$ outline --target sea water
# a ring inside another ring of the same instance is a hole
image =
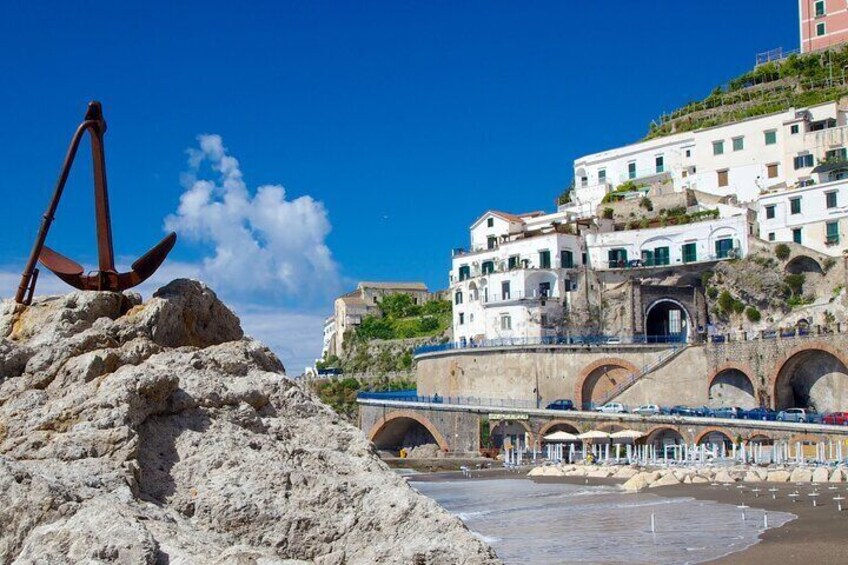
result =
[[[616,486],[587,486],[559,483],[541,483],[520,479],[470,480],[438,482],[410,482],[414,487],[456,515],[479,537],[490,545],[506,564],[551,564],[574,563],[611,564],[688,564],[708,561],[753,545],[764,528],[764,511],[684,497],[667,498],[648,493],[627,494]],[[779,527],[794,518],[793,514],[769,512],[768,527]],[[655,533],[651,532],[651,514],[654,514]]]

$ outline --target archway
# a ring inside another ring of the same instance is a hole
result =
[[[772,396],[775,409],[780,410],[793,407],[812,408],[820,412],[845,410],[848,405],[848,366],[842,353],[824,344],[819,344],[813,347],[799,350],[789,356],[777,369],[771,380],[772,386]]]
[[[705,445],[714,448],[719,448],[723,445],[727,449],[731,449],[733,441],[730,432],[717,428],[710,428],[703,431],[696,439],[696,445]]]
[[[532,447],[534,441],[530,426],[525,420],[498,420],[496,421],[490,421],[490,437],[493,447],[502,448],[507,444],[513,449],[523,450]]]
[[[715,373],[710,381],[709,392],[710,405],[714,407],[739,407],[747,409],[753,408],[757,405],[756,396],[753,383],[749,376],[741,369],[734,367],[728,367]]]
[[[759,433],[757,433],[748,438],[748,444],[754,444],[767,445],[769,446],[774,444],[774,440],[766,435]]]
[[[673,428],[665,426],[660,426],[650,431],[645,437],[645,444],[652,447],[657,457],[673,458],[676,452],[678,446],[684,445],[686,443],[683,437],[679,431]]]
[[[823,274],[824,272],[819,262],[811,257],[804,255],[797,255],[788,262],[785,267],[785,272],[791,274],[803,274],[810,273]]]
[[[557,431],[563,431],[577,435],[577,434],[581,433],[579,429],[575,423],[565,420],[552,420],[542,426],[539,431],[539,440],[544,442],[544,436],[548,435]]]
[[[669,298],[663,298],[653,302],[645,311],[645,331],[647,343],[659,343],[687,341],[691,330],[691,318],[685,307],[679,301]]]
[[[398,451],[402,448],[408,448],[428,444],[436,444],[443,451],[448,451],[449,447],[445,438],[429,420],[413,412],[407,411],[399,411],[385,416],[373,425],[367,436],[372,441],[377,449],[389,451]]]
[[[597,404],[616,386],[629,376],[638,373],[638,368],[628,361],[618,358],[605,358],[590,364],[582,370],[575,384],[575,404],[585,409],[590,409]]]

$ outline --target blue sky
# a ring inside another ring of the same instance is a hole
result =
[[[637,140],[655,116],[708,93],[713,86],[751,68],[757,51],[798,47],[797,1],[652,2],[536,2],[530,7],[504,2],[361,2],[147,3],[126,8],[118,3],[7,2],[0,23],[0,101],[5,125],[0,138],[0,220],[5,236],[0,239],[0,295],[9,296],[32,241],[71,134],[90,99],[102,100],[109,125],[106,141],[116,253],[130,261],[162,238],[166,223],[181,232],[168,269],[144,291],[172,275],[204,277],[239,312],[248,331],[272,345],[295,375],[320,349],[320,319],[331,311],[332,296],[361,280],[423,280],[433,289],[446,286],[451,248],[466,244],[470,222],[489,207],[516,212],[553,208],[553,200],[569,182],[574,157]],[[56,249],[91,266],[95,258],[89,162],[78,160],[49,239]],[[225,206],[224,197],[232,188],[241,200]],[[199,196],[207,200],[188,208],[185,198]],[[47,279],[41,291],[62,288]]]

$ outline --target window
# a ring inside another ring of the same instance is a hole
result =
[[[792,230],[792,234],[793,242],[799,244],[803,243],[802,242],[802,232],[801,228],[796,228]]]
[[[778,166],[777,162],[772,164],[768,164],[767,167],[767,178],[771,179],[773,178],[777,178],[779,169],[778,170]]]
[[[814,180],[808,177],[806,178],[799,178],[798,183],[799,187],[803,187],[812,186],[815,184]]]
[[[509,300],[510,298],[510,282],[508,281],[503,281],[501,285],[502,295],[503,300]]]
[[[588,257],[586,252],[582,252],[581,257],[581,264],[586,265],[588,261]]]
[[[538,287],[538,296],[543,297],[547,297],[551,296],[551,282],[541,282]]]
[[[716,155],[720,155],[724,153],[724,144],[723,140],[719,141],[715,141],[712,143],[713,147],[713,154]]]
[[[769,232],[768,235],[768,241],[775,241],[775,232]]]
[[[791,135],[795,135],[799,133],[800,129],[799,124],[792,124],[790,128],[790,133]]]
[[[604,169],[599,169],[598,174],[598,179],[599,183],[604,183],[606,180],[606,170]]]
[[[816,35],[817,37],[824,36],[826,33],[826,27],[825,22],[820,22],[816,24]]]
[[[727,169],[723,170],[717,171],[718,183],[718,187],[724,187],[728,186],[729,182],[729,171]]]
[[[624,268],[627,264],[627,250],[622,248],[615,248],[608,251],[608,259],[610,268]]]
[[[459,325],[463,325],[464,323],[464,313],[460,312],[458,315],[458,323]]]
[[[825,160],[843,161],[848,160],[848,151],[845,147],[826,151],[825,156]]]
[[[494,219],[491,217],[490,216],[487,220],[487,227],[493,227],[494,225]]]
[[[695,242],[682,245],[682,258],[684,263],[694,262],[697,261],[697,246]]]
[[[561,250],[561,268],[568,269],[573,268],[574,266],[573,253],[568,250]]]
[[[508,259],[508,269],[511,270],[518,268],[519,264],[519,256],[510,256]]]
[[[838,206],[837,201],[837,191],[832,191],[834,192],[829,192],[825,194],[826,198],[826,208],[835,208]]]
[[[485,275],[490,274],[494,272],[494,262],[492,261],[486,261],[482,262],[482,274]]]
[[[374,297],[372,297],[373,304],[377,305],[378,303],[378,299],[375,295]]]
[[[816,0],[814,7],[815,13],[815,17],[821,17],[826,14],[825,5],[825,0]]]
[[[838,221],[832,221],[826,223],[826,244],[830,245],[839,244],[839,228]]]
[[[628,178],[631,179],[635,179],[636,177],[636,165],[635,161],[633,162],[629,162],[628,165]]]
[[[795,170],[812,167],[814,163],[814,159],[812,154],[805,154],[803,155],[798,155],[794,157],[794,166]]]
[[[685,152],[685,156],[686,158],[690,158],[691,156],[691,149],[686,149]]]
[[[774,205],[766,205],[765,208],[766,219],[774,219],[775,217],[775,212],[776,206]]]
[[[664,157],[661,155],[655,158],[656,173],[663,173],[664,171]]]
[[[462,291],[457,291],[455,294],[455,305],[459,305],[463,303],[463,296]]]
[[[469,315],[469,322],[474,322],[474,315],[475,314],[471,313]]]
[[[551,259],[549,250],[540,250],[539,253],[539,268],[547,268],[545,269],[551,268]]]
[[[641,255],[641,261],[643,266],[654,266],[654,254],[652,250],[642,250]]]
[[[764,132],[764,137],[765,145],[771,145],[776,144],[776,130],[769,130]]]
[[[543,327],[547,327],[548,325],[548,315],[546,314],[542,314],[541,316],[540,323]]]
[[[801,197],[790,198],[790,211],[792,215],[799,214],[801,213]]]
[[[487,239],[487,249],[492,250],[496,248],[497,244],[497,237],[493,236],[488,236]]]
[[[744,137],[737,137],[732,139],[732,145],[733,151],[740,151],[744,149]]]
[[[581,185],[582,187],[586,187],[588,184],[588,177],[584,176],[585,177],[581,177]]]
[[[715,251],[717,259],[723,259],[729,257],[731,251],[733,247],[733,243],[731,238],[724,238],[715,241]]]
[[[666,265],[670,265],[670,258],[669,247],[665,246],[655,248],[653,252],[654,260],[654,264],[658,266]]]
[[[511,317],[508,315],[501,315],[500,320],[501,330],[511,330]]]
[[[467,265],[463,265],[459,267],[459,280],[462,281],[466,280],[470,278],[470,267]]]

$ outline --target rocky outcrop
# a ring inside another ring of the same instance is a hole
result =
[[[0,563],[122,562],[127,563],[495,563],[494,554],[453,517],[430,500],[418,494],[379,460],[368,440],[307,392],[285,377],[282,364],[265,346],[243,335],[237,317],[203,284],[180,279],[161,289],[144,305],[137,294],[73,293],[66,296],[39,298],[29,308],[6,302],[0,304],[0,525]]]

